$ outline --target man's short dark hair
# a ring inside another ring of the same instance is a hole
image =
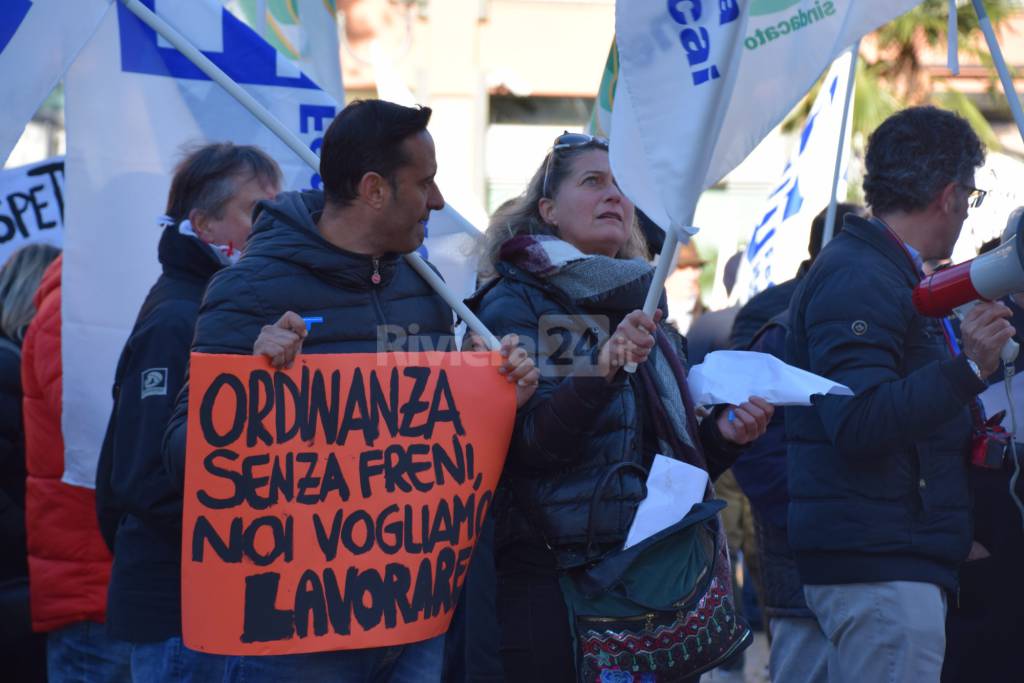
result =
[[[949,182],[960,182],[971,186],[974,171],[984,163],[984,147],[966,120],[954,113],[929,106],[908,108],[893,115],[880,125],[869,138],[866,160],[866,174],[863,185],[867,202],[876,215],[896,211],[912,212],[927,207]]]
[[[239,180],[254,177],[265,183],[277,186],[281,184],[281,172],[276,162],[259,147],[222,142],[192,148],[176,166],[168,197],[166,213],[175,223],[185,220],[192,209],[200,209],[214,218],[221,218],[226,204],[238,190]]]
[[[408,161],[400,145],[405,139],[426,129],[432,110],[426,107],[411,108],[381,100],[357,100],[348,105],[333,121],[324,135],[321,153],[320,172],[327,202],[344,207],[357,198],[359,182],[367,172],[377,172],[395,187],[395,172]]]
[[[821,250],[826,217],[829,207],[825,207],[812,221],[808,250],[811,261],[815,259]],[[866,213],[865,208],[855,203],[837,203],[832,236],[836,236],[842,231],[847,214],[864,217]]]

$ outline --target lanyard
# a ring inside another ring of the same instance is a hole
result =
[[[954,357],[960,355],[961,351],[955,336],[953,328],[949,318],[942,318],[943,331],[947,345]]]

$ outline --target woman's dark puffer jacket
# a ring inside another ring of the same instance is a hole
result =
[[[646,279],[626,286],[637,291],[622,291],[614,298],[637,303],[620,311],[575,309],[568,297],[552,285],[504,262],[496,265],[500,278],[480,290],[469,302],[494,335],[517,334],[529,350],[537,349],[536,363],[541,373],[540,387],[519,413],[503,477],[503,484],[496,504],[498,548],[524,539],[545,543],[555,551],[561,566],[571,566],[585,561],[592,498],[596,487],[610,467],[625,460],[648,468],[651,454],[645,452],[638,376],[622,372],[610,383],[600,377],[556,376],[557,362],[544,329],[573,313],[608,317],[607,328],[599,332],[596,343],[603,341],[629,311],[640,307],[646,293]],[[622,546],[639,502],[645,495],[643,478],[639,473],[627,470],[610,478],[593,515],[592,539],[596,550]],[[738,456],[740,449],[725,442],[712,419],[702,422],[699,437],[712,477],[719,475]]]

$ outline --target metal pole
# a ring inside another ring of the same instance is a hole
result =
[[[204,73],[224,89],[293,151],[314,171],[319,171],[320,158],[254,98],[242,88],[175,29],[138,0],[120,0],[123,4],[146,24],[169,42]],[[416,272],[421,275],[471,329],[483,338],[491,350],[500,350],[500,342],[449,288],[417,253],[405,254],[405,259]]]
[[[1024,111],[1022,111],[1020,99],[1015,90],[1012,77],[1009,71],[987,12],[981,0],[971,0],[979,18],[979,23],[984,35],[1004,89],[1005,94],[1019,131],[1024,141]]]
[[[851,48],[851,55],[845,99],[834,170],[830,199],[822,236],[822,246],[828,243],[833,237],[838,200],[837,193],[842,167],[843,155],[845,148],[846,133],[855,85],[855,76],[857,63],[859,56],[859,51],[860,39]]]

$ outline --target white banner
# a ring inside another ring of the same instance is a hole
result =
[[[173,167],[185,146],[220,140],[260,145],[282,165],[286,190],[320,186],[320,179],[257,120],[122,5],[115,6],[66,76],[68,211],[63,280],[63,323],[65,482],[93,487],[96,460],[111,407],[110,389],[118,356],[146,292],[158,276],[157,247],[160,232],[155,220],[164,210]],[[324,131],[339,109],[332,99],[252,30],[212,0],[173,1],[147,0],[146,4],[177,29],[314,150],[318,152]],[[444,251],[452,237],[433,231],[424,248],[433,258],[435,249]],[[445,276],[445,261],[434,261]]]
[[[839,53],[867,33],[918,4],[917,0],[675,0],[617,0],[616,35],[620,59],[619,82],[613,112],[611,159],[616,176],[626,193],[660,226],[689,227],[700,192],[716,183],[741,162],[764,136],[779,123]]]
[[[112,0],[4,0],[0,4],[0,71],[3,81],[3,105],[0,109],[0,162],[6,160],[20,137],[24,128],[95,30]]]
[[[795,276],[802,261],[807,258],[811,224],[815,216],[827,207],[831,198],[832,184],[852,55],[848,50],[835,61],[825,78],[802,130],[797,144],[783,170],[781,181],[768,198],[763,216],[753,231],[740,264],[730,303],[742,304],[757,293]],[[837,194],[841,199],[846,193],[846,168],[849,162],[851,127],[847,125],[843,143],[843,157]]]
[[[61,247],[63,242],[64,212],[64,157],[55,157],[38,163],[0,171],[0,266],[4,263],[14,251],[28,244],[41,243]]]

